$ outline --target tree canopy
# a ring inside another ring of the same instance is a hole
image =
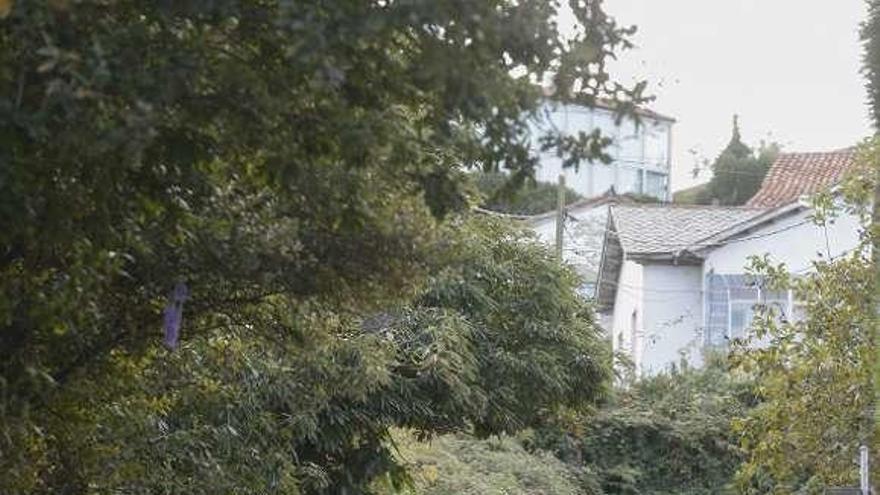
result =
[[[414,483],[412,487],[402,492],[388,490],[387,495],[602,495],[596,484],[591,490],[572,470],[549,452],[532,452],[526,449],[517,438],[503,437],[479,440],[463,435],[440,437],[429,443],[418,442],[403,432],[397,432],[400,446],[400,456],[411,468]]]
[[[837,258],[815,260],[809,271],[793,273],[786,266],[773,263],[763,257],[753,258],[752,267],[756,282],[769,291],[792,290],[800,310],[794,315],[785,314],[775,307],[758,305],[749,340],[738,343],[732,358],[737,369],[754,377],[757,405],[734,424],[747,459],[737,474],[737,485],[741,493],[823,493],[828,486],[857,486],[859,480],[856,459],[860,445],[877,445],[877,434],[872,417],[875,307],[872,301],[873,275],[870,252],[875,232],[869,227],[871,202],[878,152],[877,143],[866,143],[860,151],[857,168],[852,170],[836,192],[820,194],[814,200],[814,221],[820,224],[833,222],[841,215],[854,215],[863,226],[859,244]]]
[[[574,296],[576,278],[514,229],[461,216],[472,202],[466,169],[507,170],[516,181],[529,177],[536,163],[525,137],[542,95],[535,85],[552,81],[561,97],[586,104],[610,95],[630,106],[643,100],[644,84],[624,88],[609,77],[605,62],[628,45],[631,32],[604,13],[601,1],[570,2],[580,28],[564,39],[555,22],[559,4],[541,1],[432,2],[239,0],[4,2],[0,24],[0,472],[3,493],[219,493],[356,493],[379,475],[402,476],[389,450],[388,428],[402,425],[429,435],[471,427],[482,433],[516,431],[563,407],[593,402],[602,395],[608,373],[605,355],[582,303]],[[590,154],[600,138],[581,140]]]
[[[676,201],[684,203],[733,205],[743,205],[759,190],[764,178],[781,150],[779,144],[762,142],[758,148],[754,150],[742,141],[738,117],[734,116],[731,140],[711,165],[712,177],[708,183],[676,194]]]
[[[754,404],[751,381],[743,373],[731,373],[723,356],[712,355],[704,369],[683,368],[633,382],[629,388],[616,389],[611,399],[596,411],[582,411],[568,415],[549,425],[541,425],[525,444],[555,452],[585,484],[582,488],[588,493],[648,495],[706,495],[732,492],[735,475],[743,459],[737,435],[731,427],[734,420],[747,412]],[[598,491],[591,487],[595,484],[600,487]]]
[[[550,212],[556,209],[558,198],[558,184],[536,181],[528,181],[518,188],[512,188],[510,178],[504,173],[479,173],[476,178],[478,189],[485,199],[482,206],[490,210],[508,214],[523,215],[536,215]],[[566,203],[570,204],[583,199],[578,193],[570,188],[566,187]]]

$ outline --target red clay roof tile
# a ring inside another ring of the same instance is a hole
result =
[[[761,189],[747,202],[747,206],[768,208],[780,206],[796,200],[803,196],[816,193],[839,182],[845,172],[851,169],[855,163],[856,152],[853,148],[839,151],[811,153],[781,153],[763,181]]]

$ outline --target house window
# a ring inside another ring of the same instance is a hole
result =
[[[730,275],[721,275],[711,274],[707,276],[705,292],[705,303],[706,313],[704,335],[704,345],[709,346],[724,346],[732,340],[746,338],[756,315],[770,313],[778,322],[791,321],[796,318],[803,318],[803,305],[794,301],[791,291],[774,291],[765,289],[761,280],[754,277],[740,274]]]
[[[751,324],[755,314],[755,306],[759,303],[760,297],[760,291],[755,284],[741,276],[733,276],[727,278],[728,306],[728,310],[729,320],[725,334],[726,340],[741,339],[745,337],[748,328]]]
[[[640,125],[637,129],[635,122],[631,119],[625,118],[618,129],[618,134],[620,154],[619,158],[629,161],[643,161],[643,152],[642,137],[644,130],[644,125]]]
[[[667,187],[667,175],[662,173],[647,171],[645,173],[645,187],[644,194],[660,199],[665,199]]]
[[[619,177],[620,182],[618,191],[624,194],[629,193],[633,193],[642,194],[642,169],[626,166],[620,166]]]
[[[645,139],[645,161],[652,166],[658,167],[667,168],[667,159],[668,137],[666,129],[662,126],[656,125],[650,125],[646,128]]]
[[[732,301],[730,304],[730,321],[727,333],[728,339],[743,339],[746,335],[746,331],[753,321],[755,313],[755,301]]]

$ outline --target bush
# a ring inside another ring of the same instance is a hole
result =
[[[403,462],[409,467],[413,485],[397,494],[414,495],[595,495],[600,492],[581,492],[574,471],[548,452],[529,452],[515,439],[508,437],[480,440],[465,435],[443,436],[426,443],[416,441],[413,437],[403,432],[397,432],[396,437],[400,448],[399,455]],[[396,493],[387,486],[382,493],[387,494]]]
[[[538,431],[529,445],[534,448],[550,449],[568,463],[597,473],[604,491],[609,494],[658,495],[704,495],[724,493],[743,459],[731,429],[732,419],[741,415],[753,402],[745,381],[728,373],[721,361],[714,361],[704,370],[684,369],[635,383],[630,390],[619,390],[613,400],[592,417],[577,413],[568,421]]]

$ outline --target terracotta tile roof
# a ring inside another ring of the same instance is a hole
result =
[[[624,250],[630,256],[672,254],[697,245],[702,241],[720,232],[756,217],[767,211],[763,208],[706,206],[666,204],[612,205],[613,226]]]
[[[806,153],[782,153],[776,160],[764,180],[761,188],[746,205],[754,207],[777,207],[794,201],[805,195],[816,193],[839,182],[846,171],[852,168],[855,162],[856,151],[852,149],[830,152]]]

